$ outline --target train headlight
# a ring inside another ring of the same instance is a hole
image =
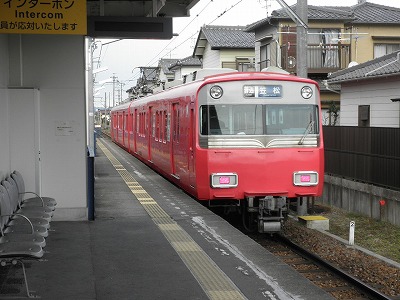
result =
[[[294,185],[299,186],[314,186],[318,184],[318,173],[313,171],[301,171],[293,173],[293,181]]]
[[[211,187],[216,188],[232,188],[237,186],[238,184],[238,175],[235,173],[214,173],[212,174],[211,175]]]
[[[310,99],[312,97],[313,93],[313,92],[312,88],[308,86],[304,86],[301,90],[301,94],[304,99]]]
[[[210,88],[210,95],[213,99],[217,99],[221,98],[223,94],[223,90],[220,86],[216,85]]]

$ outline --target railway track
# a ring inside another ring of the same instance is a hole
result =
[[[304,276],[315,284],[329,293],[336,299],[368,299],[372,300],[383,299],[393,299],[385,295],[356,278],[334,266],[334,265],[292,242],[288,239],[280,235],[275,235],[271,237],[257,234],[248,235],[255,240],[270,252],[277,256],[283,261],[295,269]]]
[[[381,292],[376,288],[369,285],[348,273],[326,260],[322,258],[280,234],[268,235],[256,232],[252,233],[246,232],[241,223],[240,218],[233,216],[233,214],[226,215],[216,211],[214,211],[229,222],[233,226],[247,235],[262,246],[267,250],[280,258],[284,262],[289,265],[315,284],[330,294],[336,299],[345,300],[359,300],[363,299],[374,300],[387,300],[400,299],[388,296]]]

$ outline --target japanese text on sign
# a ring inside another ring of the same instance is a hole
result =
[[[282,97],[282,86],[280,85],[245,85],[243,89],[243,91],[244,97],[257,98],[267,98]]]
[[[0,0],[0,33],[21,33],[44,34],[67,34],[86,35],[87,31],[86,1],[78,0]]]

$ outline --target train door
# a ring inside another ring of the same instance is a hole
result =
[[[195,126],[196,128],[194,110],[192,107],[190,110],[190,118],[188,128],[188,141],[189,145],[188,150],[188,164],[190,185],[191,187],[196,188],[195,164],[195,159],[194,154],[196,143],[195,145],[196,138],[195,131],[196,133]]]
[[[154,120],[153,111],[153,107],[150,106],[148,112],[149,115],[148,120],[148,159],[151,163],[152,159],[152,140],[154,136]]]
[[[129,114],[125,113],[123,115],[123,145],[127,148],[129,148],[129,140],[128,136],[129,130],[128,119],[128,115]]]
[[[137,153],[137,144],[138,134],[139,126],[138,122],[139,122],[138,110],[136,109],[135,108],[134,114],[134,118],[132,118],[132,119],[134,130],[133,135],[134,133],[134,143],[133,152],[136,153]]]
[[[172,140],[171,145],[172,149],[171,154],[171,161],[172,175],[177,178],[179,179],[179,176],[177,172],[178,168],[179,154],[179,136],[180,136],[179,132],[180,128],[179,123],[179,103],[174,103],[172,106]]]
[[[131,154],[134,149],[134,144],[133,146],[134,140],[134,116],[133,112],[129,109],[128,128],[129,126],[129,151]]]

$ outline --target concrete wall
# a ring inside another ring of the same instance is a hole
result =
[[[4,69],[0,69],[0,148],[1,154],[0,161],[0,174],[2,178],[12,170],[23,168],[23,162],[35,166],[32,159],[39,161],[38,169],[40,180],[39,188],[44,195],[56,198],[58,203],[54,220],[87,220],[86,165],[86,136],[85,132],[86,120],[85,75],[85,50],[84,36],[32,35],[0,35],[0,66],[10,65],[8,77],[3,75]],[[40,162],[35,154],[30,158],[23,153],[32,146],[26,147],[22,150],[15,146],[19,138],[12,134],[18,128],[6,128],[16,123],[11,114],[15,114],[18,124],[24,124],[25,128],[29,129],[34,126],[33,121],[37,122],[37,132],[34,139],[29,139],[30,143],[36,142],[40,150]],[[31,175],[36,173],[30,169],[25,170],[27,186],[35,186]],[[21,110],[33,104],[35,112],[28,110],[29,118],[21,115]],[[30,90],[33,97],[25,97],[26,90]],[[12,153],[7,154],[7,149],[13,149]],[[33,119],[31,114],[36,114]]]
[[[9,73],[8,52],[8,40],[6,35],[0,34],[0,155],[0,180],[4,179],[4,177],[8,174],[10,169],[9,155],[8,121],[8,93],[7,89]]]
[[[379,187],[342,178],[325,175],[325,180],[323,196],[319,200],[323,203],[338,207],[350,212],[352,212],[370,217],[379,220],[391,223],[400,226],[400,192]],[[379,203],[383,199],[386,203],[383,207]]]

